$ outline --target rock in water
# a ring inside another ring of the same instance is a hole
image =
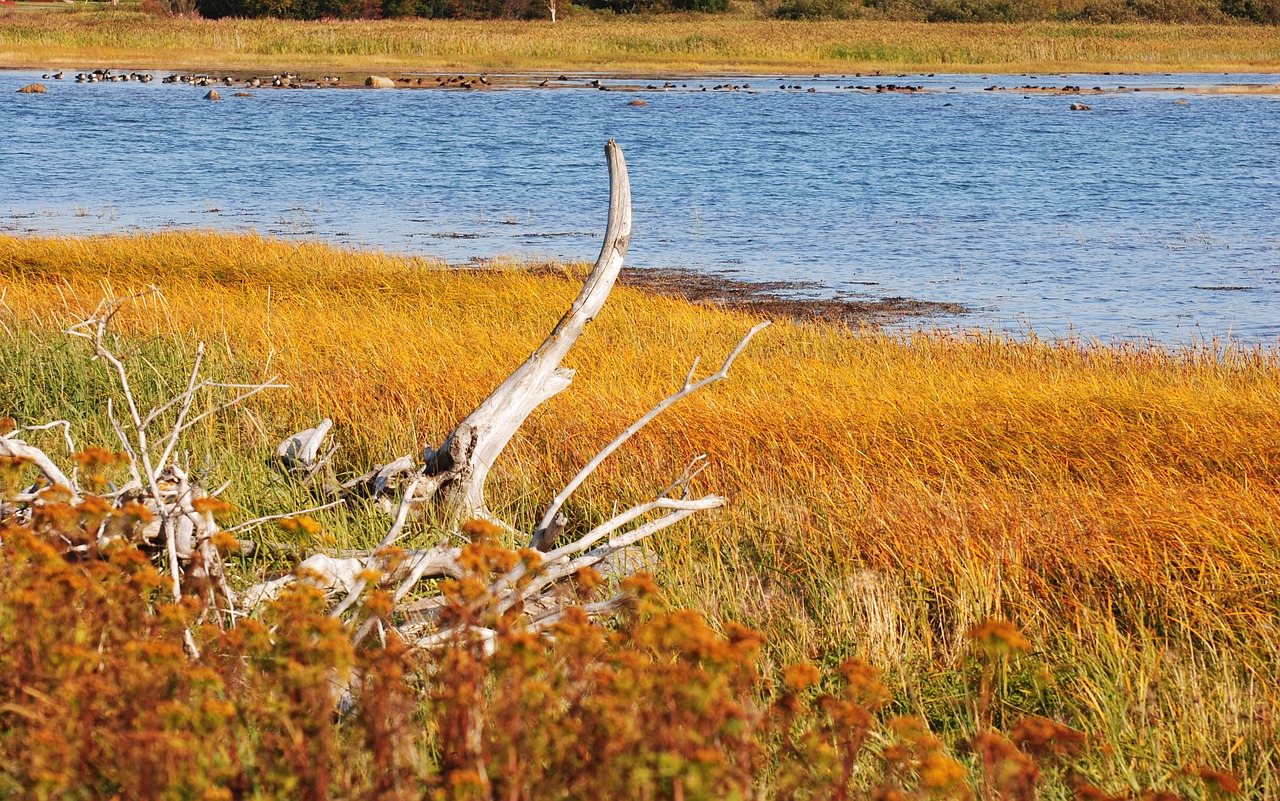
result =
[[[46,93],[47,89],[43,84],[38,83],[34,83],[23,87],[16,92],[19,93],[28,94],[41,93]]]
[[[1087,111],[1092,110],[1091,107],[1079,102],[1075,102],[1071,104],[1070,109],[1074,111]]]
[[[645,101],[641,99],[636,99],[631,101],[626,105],[630,106],[643,107],[647,107],[649,104]]]
[[[207,100],[214,101],[221,100],[221,97],[219,93],[216,89],[212,89],[203,98]]]
[[[253,97],[254,95],[249,92],[244,92],[243,91],[234,93],[233,97]]]
[[[394,88],[394,82],[389,78],[381,76],[375,76],[371,75],[365,79],[365,86],[372,88]]]

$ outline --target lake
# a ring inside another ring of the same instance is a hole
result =
[[[612,136],[624,147],[632,178],[636,221],[629,265],[686,269],[752,281],[799,281],[811,296],[896,297],[965,304],[970,314],[930,319],[923,325],[1176,344],[1226,336],[1250,344],[1280,342],[1280,96],[1199,94],[1194,88],[1221,83],[1275,83],[1275,76],[912,76],[731,79],[750,90],[716,91],[721,78],[674,78],[689,88],[632,93],[588,90],[416,91],[256,90],[253,97],[203,101],[204,89],[181,85],[45,81],[47,95],[15,94],[40,73],[2,71],[0,86],[0,232],[87,233],[186,228],[244,231],[441,257],[456,262],[498,255],[594,260],[607,209],[607,178],[601,145]],[[1080,96],[1093,110],[1071,112],[1072,96],[986,90],[988,86],[1143,86],[1144,90]],[[932,90],[908,94],[835,88],[891,82]]]

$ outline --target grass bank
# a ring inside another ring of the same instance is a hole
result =
[[[717,625],[738,621],[765,633],[776,664],[807,658],[829,666],[856,654],[888,669],[900,712],[922,715],[939,732],[961,734],[973,716],[964,699],[963,631],[986,616],[1013,619],[1037,646],[1010,679],[1007,714],[1031,712],[1063,718],[1107,744],[1119,758],[1096,765],[1096,783],[1114,787],[1166,786],[1189,764],[1228,769],[1244,778],[1249,798],[1280,793],[1276,692],[1280,677],[1280,363],[1275,353],[1090,346],[937,335],[900,337],[782,321],[759,336],[726,381],[662,417],[601,469],[568,510],[574,521],[593,522],[662,488],[699,452],[711,458],[699,488],[728,496],[725,511],[664,534],[655,544],[661,586],[677,603],[705,611]],[[197,341],[208,343],[214,373],[244,381],[278,373],[293,388],[257,401],[204,431],[190,459],[216,484],[235,478],[234,501],[247,519],[303,504],[274,483],[261,461],[282,436],[331,415],[348,471],[434,444],[537,344],[576,294],[582,265],[535,273],[510,263],[482,272],[456,272],[431,262],[238,236],[178,233],[89,239],[0,238],[0,412],[27,424],[68,418],[84,444],[113,445],[102,410],[111,380],[57,329],[94,306],[108,288],[119,294],[154,284],[163,290],[117,318],[123,346],[156,395],[179,386]],[[564,481],[618,431],[682,381],[695,355],[715,363],[752,322],[748,317],[619,288],[565,363],[579,371],[573,387],[538,411],[499,461],[490,493],[501,515],[530,524]],[[320,515],[327,544],[369,546],[383,522],[362,526]],[[61,434],[49,431],[32,441],[55,451]]]
[[[1248,25],[1104,24],[1055,23],[995,24],[924,23],[857,20],[809,22],[754,19],[746,16],[585,16],[550,22],[411,20],[309,22],[282,20],[204,20],[157,18],[134,12],[92,12],[76,13],[12,12],[0,18],[0,66],[37,68],[109,66],[128,69],[300,71],[601,71],[640,74],[688,73],[889,72],[1266,72],[1280,70],[1280,28]]]

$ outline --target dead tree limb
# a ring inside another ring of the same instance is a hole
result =
[[[578,297],[539,348],[447,437],[439,450],[424,454],[429,472],[448,476],[439,490],[448,518],[456,522],[479,514],[488,516],[483,485],[498,455],[534,409],[569,386],[575,373],[560,363],[581,335],[585,326],[597,316],[611,291],[624,260],[631,236],[632,220],[630,184],[622,149],[611,139],[605,147],[610,177],[610,202],[608,220],[601,252]]]
[[[688,485],[701,469],[699,457],[658,497],[630,507],[557,548],[555,544],[566,522],[561,512],[566,501],[605,460],[647,424],[682,399],[727,377],[730,367],[766,322],[755,325],[734,347],[714,374],[696,380],[697,359],[678,390],[658,403],[604,447],[558,492],[535,530],[520,532],[488,511],[484,490],[486,478],[498,456],[535,408],[569,386],[574,374],[560,363],[607,300],[622,265],[631,233],[630,187],[625,162],[616,142],[605,145],[610,177],[609,217],[602,250],[578,297],[537,350],[501,384],[447,437],[439,450],[426,449],[421,470],[407,456],[377,467],[337,487],[344,496],[373,497],[389,511],[395,508],[395,521],[384,540],[362,558],[315,556],[303,561],[300,576],[340,596],[330,613],[352,624],[357,643],[378,627],[378,617],[364,613],[362,598],[372,582],[393,586],[392,599],[401,637],[424,648],[450,641],[455,632],[437,630],[435,615],[447,604],[442,595],[410,598],[429,580],[465,575],[462,550],[443,543],[392,563],[387,551],[403,533],[413,507],[432,504],[447,531],[459,536],[462,522],[475,516],[491,521],[545,553],[529,559],[487,586],[484,602],[494,615],[524,609],[527,623],[535,632],[555,623],[559,588],[581,569],[598,567],[616,579],[635,569],[636,544],[688,517],[724,505],[717,495],[689,498]],[[331,428],[330,420],[287,438],[275,454],[284,474],[308,482],[322,464],[323,440]],[[285,577],[250,588],[241,597],[246,608],[279,593],[295,578]],[[590,607],[600,614],[616,609],[621,602],[617,599]],[[405,487],[397,505],[391,505],[391,489]]]
[[[552,527],[565,501],[599,466],[608,456],[645,426],[673,404],[695,392],[727,377],[729,368],[754,336],[771,323],[767,321],[758,324],[749,331],[727,357],[718,371],[696,382],[692,380],[699,361],[695,359],[682,388],[657,404],[600,451],[557,495],[545,513],[531,540],[531,547],[546,551],[554,545],[554,539],[551,535]]]
[[[30,445],[14,436],[17,432],[12,432],[8,435],[0,435],[0,456],[23,459],[27,460],[34,465],[51,485],[66,487],[72,494],[72,502],[78,502],[78,496],[75,483],[40,449]]]

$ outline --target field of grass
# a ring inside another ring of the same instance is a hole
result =
[[[966,731],[962,633],[980,619],[1003,616],[1024,628],[1036,648],[1012,676],[1004,715],[1030,712],[1059,717],[1107,743],[1117,758],[1096,765],[1098,783],[1119,788],[1169,785],[1190,764],[1235,771],[1251,798],[1280,794],[1280,584],[1280,360],[1275,353],[1211,347],[1189,350],[1005,341],[987,336],[916,335],[905,338],[780,321],[756,338],[727,381],[683,404],[632,441],[592,479],[568,511],[575,522],[595,521],[662,488],[699,452],[711,457],[698,488],[728,496],[727,509],[668,532],[655,541],[659,582],[672,601],[764,632],[775,665],[807,658],[827,667],[855,654],[887,669],[901,712],[920,715],[949,737]],[[139,379],[156,395],[180,386],[198,340],[208,343],[215,373],[246,381],[278,373],[292,388],[251,404],[201,432],[189,461],[207,471],[212,484],[236,480],[229,496],[246,518],[307,504],[272,480],[262,461],[283,435],[333,416],[342,467],[355,472],[438,440],[536,346],[575,295],[582,264],[536,274],[515,263],[464,273],[425,261],[220,234],[167,234],[86,239],[0,238],[0,413],[30,424],[68,418],[83,445],[114,445],[101,410],[111,381],[59,328],[91,310],[107,290],[122,294],[155,284],[163,291],[121,314],[116,326]],[[553,494],[603,443],[681,382],[694,356],[716,363],[753,321],[743,316],[619,288],[565,363],[579,371],[574,386],[538,411],[498,462],[489,493],[498,513],[530,525]],[[368,547],[380,528],[321,513],[324,544]],[[56,451],[59,434],[32,440]]]
[[[299,71],[609,71],[641,74],[899,71],[922,72],[1266,72],[1280,70],[1280,28],[1254,25],[1096,24],[1067,23],[985,24],[918,23],[859,20],[808,22],[757,19],[748,15],[580,16],[556,22],[412,20],[306,22],[283,20],[205,20],[158,18],[130,11],[40,12],[0,12],[0,65],[12,67],[216,70]]]

